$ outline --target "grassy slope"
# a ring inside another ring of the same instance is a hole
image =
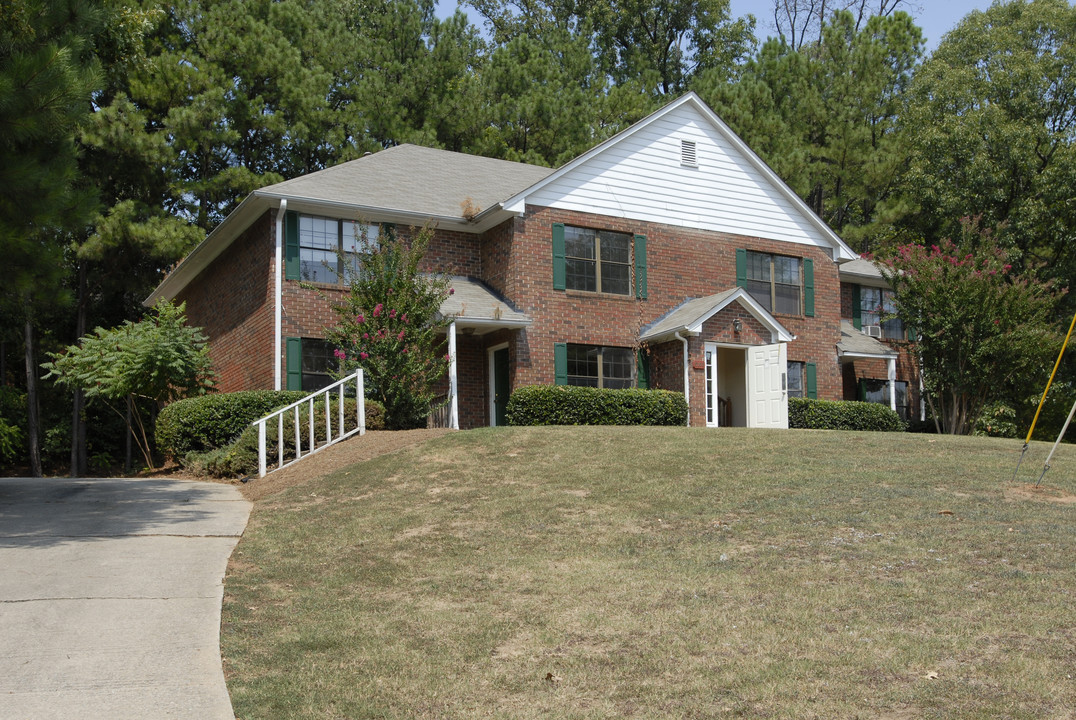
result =
[[[880,434],[775,431],[608,428],[487,429],[454,434],[404,452],[382,457],[267,499],[257,505],[226,584],[222,645],[236,715],[242,718],[555,717],[1062,718],[1076,709],[1076,559],[1075,505],[1056,501],[1062,491],[1018,498],[1009,483],[1019,450],[1018,441]],[[1071,495],[1076,475],[1076,448],[1063,447],[1047,482]],[[1023,468],[1029,477],[1040,468],[1046,450],[1037,444]]]

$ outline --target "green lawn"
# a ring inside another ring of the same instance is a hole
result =
[[[1034,444],[1017,483],[1010,483],[1021,441],[895,434],[595,427],[482,430],[458,433],[321,478],[260,501],[234,557],[225,592],[221,652],[238,718],[659,718],[1072,718],[1076,712],[1076,468],[1076,448],[1062,447],[1040,493],[1025,488],[1039,474],[1048,446]]]

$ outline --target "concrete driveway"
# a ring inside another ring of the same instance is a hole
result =
[[[234,718],[222,671],[219,647],[220,614],[226,563],[246,524],[251,506],[234,487],[214,483],[153,479],[0,479],[0,717],[11,720],[38,718],[185,718],[207,720]]]

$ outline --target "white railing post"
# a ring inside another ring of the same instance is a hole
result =
[[[302,456],[301,449],[301,431],[299,413],[299,407],[297,404],[294,408],[294,429],[296,453],[296,459],[298,459]]]
[[[314,396],[312,395],[309,400],[309,433],[308,431],[310,453],[316,450],[314,419]]]
[[[345,400],[345,389],[343,383],[339,387],[338,425],[341,436],[345,431],[345,414],[344,410]]]
[[[326,430],[326,444],[330,444],[332,440],[331,413],[331,393],[327,391],[324,392],[325,406]]]
[[[361,369],[357,371],[356,382],[357,414],[358,427],[360,435],[364,435],[366,431],[365,422],[364,382],[364,375]]]
[[[266,461],[266,442],[265,419],[258,421],[259,463],[259,477],[263,477],[267,474]]]

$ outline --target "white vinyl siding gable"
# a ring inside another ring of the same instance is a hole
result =
[[[697,110],[687,103],[660,117],[590,158],[572,170],[527,195],[526,202],[532,205],[694,228],[829,248],[833,244],[787,197]],[[682,164],[682,141],[695,142],[697,167]]]

